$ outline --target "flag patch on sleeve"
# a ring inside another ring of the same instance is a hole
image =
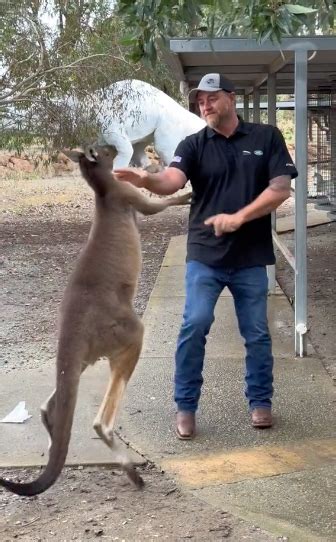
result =
[[[178,163],[182,161],[182,157],[180,156],[174,156],[172,160],[172,162],[176,162]]]

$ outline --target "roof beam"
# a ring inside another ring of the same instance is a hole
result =
[[[325,74],[331,72],[336,69],[336,54],[333,62],[327,63],[314,63],[316,64],[310,63],[308,64],[309,74],[313,73],[317,73],[322,72],[320,73]],[[294,74],[294,63],[289,63],[283,68],[285,69],[280,69],[281,73],[289,73]]]
[[[267,70],[267,64],[255,65],[252,63],[248,65],[228,65],[223,62],[223,66],[219,65],[220,66],[209,65],[189,66],[185,66],[184,70],[187,77],[196,77],[201,76],[207,73],[212,73],[219,69],[226,69],[227,73],[234,74],[252,74],[265,73]]]
[[[268,75],[277,73],[280,69],[284,67],[287,63],[293,59],[294,53],[290,51],[286,51],[277,57],[269,66],[266,73],[257,78],[255,82],[253,87],[250,87],[245,90],[245,94],[250,94],[255,88],[259,88],[268,78]]]
[[[308,37],[282,38],[281,44],[272,43],[270,40],[260,43],[255,39],[233,38],[218,38],[210,39],[206,38],[170,39],[170,48],[173,53],[202,53],[206,52],[210,53],[237,52],[281,51],[312,51],[325,50],[332,51],[336,49],[336,37],[332,36],[312,36]]]

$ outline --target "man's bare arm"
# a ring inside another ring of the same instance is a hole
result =
[[[149,173],[148,171],[138,168],[122,168],[114,170],[113,173],[118,180],[130,182],[130,183],[139,188],[145,188],[151,192],[160,195],[170,195],[183,188],[187,181],[185,174],[179,169],[173,167],[169,167],[158,173]]]
[[[268,187],[250,204],[238,211],[244,223],[264,216],[275,210],[280,205],[290,196],[290,187],[291,177],[286,175],[275,178],[271,180]]]
[[[217,237],[224,233],[236,231],[245,223],[269,214],[285,201],[290,195],[290,186],[291,176],[284,175],[275,178],[271,180],[269,186],[251,203],[235,213],[231,214],[219,214],[208,218],[205,222],[206,225],[213,225]]]

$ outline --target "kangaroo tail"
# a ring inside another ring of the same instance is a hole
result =
[[[1,486],[18,495],[27,496],[33,496],[41,493],[45,491],[54,484],[61,472],[65,462],[69,445],[76,402],[81,371],[81,363],[72,357],[72,359],[65,359],[63,364],[58,355],[57,366],[57,378],[55,404],[51,439],[52,443],[49,452],[49,460],[44,470],[36,480],[26,483],[14,482],[0,478],[0,486]]]

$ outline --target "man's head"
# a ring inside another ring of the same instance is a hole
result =
[[[199,108],[201,116],[203,117],[209,126],[215,129],[234,118],[236,118],[235,97],[235,88],[232,82],[219,73],[213,73],[203,76],[197,88],[192,89],[189,94],[190,101],[195,101]]]

